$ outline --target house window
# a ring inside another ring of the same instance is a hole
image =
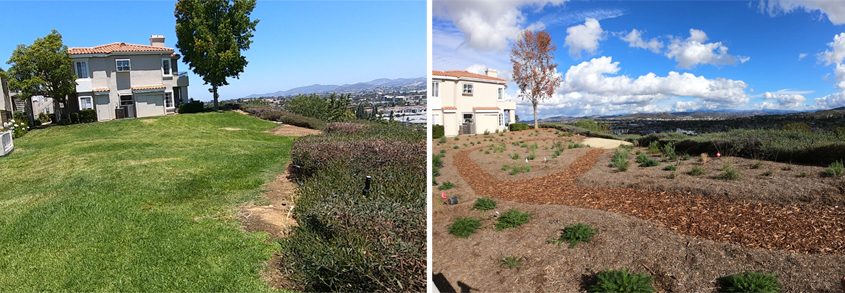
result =
[[[166,91],[164,99],[165,101],[165,107],[168,108],[173,108],[174,106],[173,94]]]
[[[436,82],[436,81],[432,83],[432,97],[438,97],[439,95],[439,82]]]
[[[86,61],[77,61],[76,60],[75,65],[76,74],[78,78],[89,78],[89,74],[88,70],[87,63]]]
[[[504,115],[500,113],[499,115],[498,113],[498,122],[500,126],[504,126],[504,117],[503,117]]]
[[[83,110],[94,109],[92,97],[90,96],[83,96],[79,97],[79,104],[80,110]]]
[[[167,58],[163,58],[162,61],[162,71],[164,76],[172,76],[171,59]]]
[[[503,99],[503,88],[498,88],[498,98],[499,100]]]
[[[473,95],[473,84],[469,83],[465,83],[464,85],[463,83],[463,95],[465,96],[469,96]]]
[[[131,70],[131,63],[129,59],[116,59],[116,71],[119,72],[127,72]]]

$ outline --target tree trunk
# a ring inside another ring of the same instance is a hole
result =
[[[533,106],[534,125],[534,128],[535,130],[538,129],[538,123],[537,110],[537,106],[538,106],[536,102],[532,104]]]
[[[213,85],[212,88],[213,97],[214,111],[217,111],[218,109],[218,101],[219,97],[218,92],[218,87],[215,85]]]

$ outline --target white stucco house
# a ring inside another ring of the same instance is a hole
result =
[[[0,125],[11,120],[14,110],[14,106],[8,85],[8,82],[6,78],[0,75]]]
[[[76,96],[68,98],[67,107],[73,112],[89,109],[95,109],[97,116],[97,120],[101,121],[124,118],[158,116],[176,112],[176,107],[188,99],[188,78],[186,74],[180,74],[178,70],[179,57],[172,48],[165,47],[165,38],[161,35],[152,35],[148,45],[121,43],[113,43],[90,47],[75,47],[67,49],[73,61],[73,67],[77,75]]]
[[[478,74],[465,71],[433,71],[430,103],[432,111],[431,118],[434,125],[442,125],[446,136],[455,136],[463,134],[481,134],[487,132],[491,133],[507,129],[509,124],[515,122],[516,103],[505,97],[506,80],[498,77],[497,71],[488,68],[484,74]]]

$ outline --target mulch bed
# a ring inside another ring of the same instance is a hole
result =
[[[577,184],[577,178],[592,168],[605,150],[592,149],[574,162],[564,171],[542,177],[511,181],[498,180],[483,170],[469,157],[469,153],[482,147],[459,150],[454,157],[454,164],[462,178],[472,187],[476,194],[491,196],[513,201],[544,204],[556,204],[598,209],[629,215],[661,223],[677,233],[707,239],[734,243],[749,247],[815,253],[840,253],[845,251],[845,207],[827,206],[810,207],[793,204],[779,204],[732,200],[695,195],[645,191],[627,188],[588,187]]]

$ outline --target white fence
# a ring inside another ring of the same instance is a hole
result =
[[[14,148],[13,138],[13,134],[12,131],[7,131],[5,132],[0,132],[0,156],[4,156],[11,152]]]

